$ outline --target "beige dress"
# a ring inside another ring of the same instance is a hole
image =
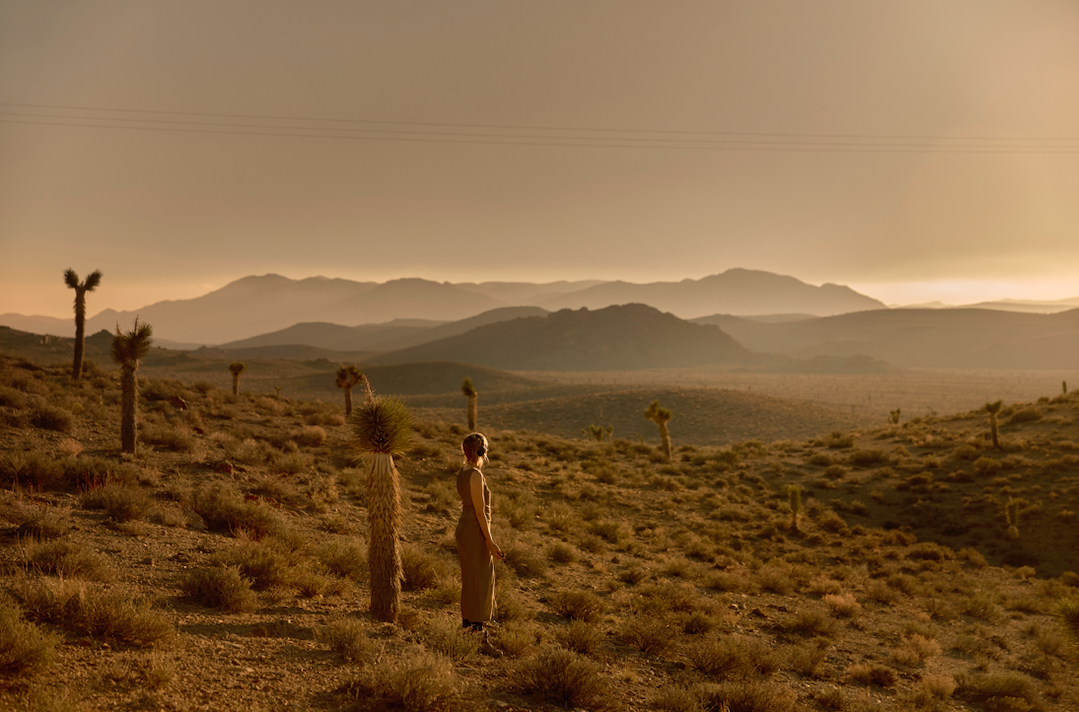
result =
[[[494,596],[494,560],[487,547],[483,532],[478,522],[470,488],[470,479],[473,472],[480,474],[483,494],[483,515],[490,526],[491,517],[490,492],[481,473],[469,465],[459,472],[457,480],[457,490],[462,500],[463,508],[455,534],[462,573],[461,613],[463,620],[475,623],[488,621],[493,618],[495,609]]]

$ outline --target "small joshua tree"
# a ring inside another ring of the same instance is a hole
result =
[[[148,353],[152,340],[152,327],[148,324],[139,324],[137,318],[131,331],[123,333],[118,326],[111,345],[111,357],[121,368],[122,409],[121,418],[121,430],[122,452],[136,454],[137,428],[138,381],[136,376],[139,362]]]
[[[900,418],[902,409],[898,408],[890,412],[889,422],[893,425],[898,425]]]
[[[997,401],[985,404],[984,409],[989,415],[990,421],[990,426],[992,443],[994,448],[1000,449],[1000,445],[998,431],[998,414],[1001,410],[1003,403],[1002,399]]]
[[[1008,531],[1009,538],[1014,539],[1019,539],[1018,521],[1020,506],[1020,501],[1013,498],[1009,497],[1005,510],[1006,520],[1009,526]]]
[[[357,385],[366,380],[366,376],[353,365],[343,366],[337,371],[335,383],[337,387],[344,390],[345,404],[345,413],[346,417],[350,416],[353,410],[352,395],[352,388]]]
[[[239,380],[246,367],[244,362],[233,362],[229,364],[228,369],[232,376],[232,393],[234,397],[237,397],[239,393]]]
[[[659,427],[661,440],[661,446],[666,459],[671,460],[671,445],[669,431],[666,423],[672,418],[672,414],[670,410],[659,406],[658,400],[653,400],[645,412],[644,417],[656,423]]]
[[[798,531],[798,516],[803,509],[802,496],[802,488],[796,484],[792,484],[787,487],[788,501],[792,516],[791,525],[791,531],[797,533]]]
[[[94,291],[100,282],[103,274],[99,271],[95,271],[88,275],[84,281],[80,283],[77,273],[70,268],[64,272],[65,283],[69,288],[74,289],[76,293],[74,305],[76,329],[72,381],[78,381],[81,377],[83,362],[85,334],[86,293]]]
[[[470,377],[466,377],[462,383],[462,392],[468,399],[467,413],[468,425],[469,432],[475,432],[477,420],[477,392]]]
[[[1066,380],[1062,380],[1062,395],[1067,395],[1067,384]]]
[[[370,395],[351,417],[354,433],[356,449],[364,455],[369,466],[368,471],[366,497],[369,519],[370,610],[372,614],[384,621],[396,622],[400,607],[402,570],[399,541],[399,534],[402,518],[399,475],[392,457],[406,450],[411,446],[411,415],[405,406],[396,400]]]

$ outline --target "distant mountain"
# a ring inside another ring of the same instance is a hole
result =
[[[455,286],[487,296],[509,305],[534,305],[544,299],[551,299],[558,296],[575,292],[604,283],[602,280],[583,280],[579,281],[560,281],[538,284],[523,282],[503,282],[459,283]]]
[[[433,361],[457,361],[510,370],[621,370],[751,361],[756,357],[717,327],[690,323],[646,305],[628,304],[591,311],[587,309],[558,311],[545,317],[525,317],[482,326],[463,334],[378,356],[368,362],[376,364]]]
[[[634,284],[620,281],[601,284],[573,293],[541,301],[539,305],[551,310],[570,308],[598,309],[615,304],[641,303],[687,318],[719,313],[742,315],[788,313],[807,313],[820,316],[887,308],[882,302],[860,294],[847,287],[831,284],[815,287],[792,277],[745,269],[731,269],[723,273],[696,280]]]
[[[405,348],[463,333],[479,326],[525,316],[544,316],[549,312],[537,307],[503,307],[484,312],[476,316],[448,323],[428,320],[411,320],[399,319],[381,324],[372,324],[349,327],[324,323],[310,323],[298,324],[283,330],[221,345],[222,349],[234,349],[293,344],[301,344],[343,351],[387,351]]]
[[[1079,363],[1079,309],[1055,314],[1035,314],[959,308],[949,309],[900,309],[871,311],[785,323],[769,323],[725,315],[717,315],[693,320],[697,323],[717,325],[750,349],[801,358],[821,356],[869,356],[901,367],[1028,369],[1075,369]]]

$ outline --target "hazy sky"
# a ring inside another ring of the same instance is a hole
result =
[[[244,275],[274,272],[296,278],[318,275],[376,281],[409,276],[450,281],[586,279],[678,280],[744,267],[789,274],[811,283],[840,282],[892,303],[1079,297],[1079,2],[965,0],[682,2],[503,0],[487,2],[232,1],[0,2],[0,312],[68,316],[73,295],[61,283],[64,268],[105,273],[89,309],[130,309],[163,299],[194,297]]]

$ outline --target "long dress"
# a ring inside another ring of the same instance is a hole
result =
[[[490,528],[491,517],[490,492],[481,472],[470,466],[466,466],[458,474],[457,487],[463,506],[455,535],[462,573],[461,613],[463,620],[474,623],[489,621],[494,617],[494,560],[487,547],[485,537],[477,519],[470,487],[470,479],[473,471],[480,475],[483,495],[483,514]]]

